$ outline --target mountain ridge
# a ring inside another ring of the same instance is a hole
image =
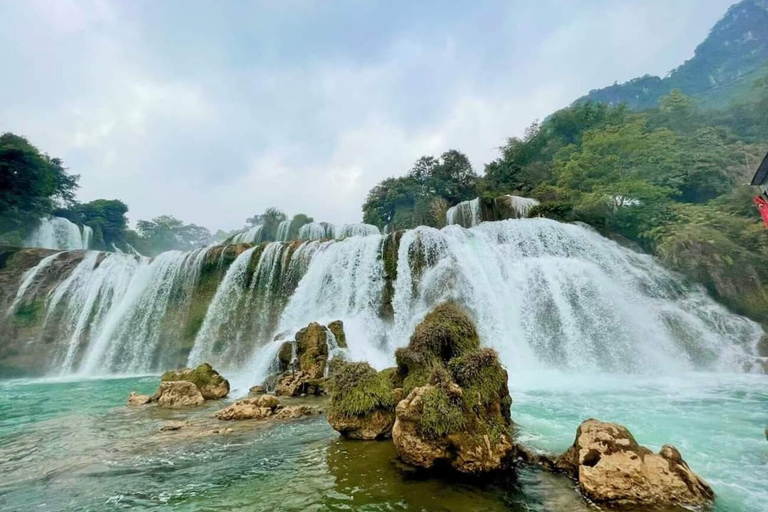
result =
[[[612,104],[624,103],[633,109],[639,110],[656,107],[659,98],[678,88],[684,93],[695,98],[703,108],[715,108],[727,106],[733,99],[751,99],[753,82],[767,71],[768,55],[768,0],[743,0],[731,6],[722,18],[713,26],[705,40],[696,47],[693,57],[668,73],[664,78],[647,74],[622,83],[592,90],[586,95],[578,99],[576,103],[590,101]]]

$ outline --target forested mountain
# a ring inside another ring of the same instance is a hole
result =
[[[578,101],[589,100],[612,104],[623,103],[634,109],[655,108],[660,97],[677,88],[686,94],[693,97],[702,108],[725,107],[733,99],[749,99],[755,96],[752,85],[755,79],[765,72],[765,66],[768,61],[768,0],[743,0],[731,7],[722,19],[715,25],[706,39],[696,48],[694,56],[663,78],[647,75],[619,84],[592,91]]]

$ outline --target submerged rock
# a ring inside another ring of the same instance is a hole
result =
[[[149,404],[153,398],[149,395],[138,394],[132,391],[129,396],[127,403],[128,406],[141,406]]]
[[[236,420],[261,419],[269,417],[279,405],[279,400],[273,395],[263,395],[256,398],[249,398],[240,400],[229,406],[215,413],[214,416],[221,420]]]
[[[256,398],[249,398],[235,402],[235,403],[215,413],[216,418],[229,421],[234,420],[266,419],[270,418],[278,420],[289,419],[294,419],[309,415],[316,415],[322,412],[319,408],[306,405],[293,406],[285,407],[281,405],[278,398],[273,395],[263,395]]]
[[[596,502],[614,505],[669,506],[695,507],[707,504],[714,498],[714,493],[708,484],[691,471],[675,447],[665,444],[658,455],[639,445],[627,428],[621,425],[588,419],[579,426],[573,446],[555,461],[556,466],[577,480],[583,495]]]
[[[390,437],[395,418],[394,409],[396,402],[392,386],[387,376],[376,372],[368,363],[358,363],[346,363],[339,365],[333,378],[328,415],[328,420],[331,426],[347,438],[366,440],[380,439]]]
[[[200,391],[192,382],[186,381],[167,381],[161,383],[159,388],[155,395],[152,397],[152,401],[157,403],[160,407],[190,407],[202,405],[205,400]]]
[[[480,473],[501,469],[509,464],[513,453],[510,410],[512,401],[508,391],[506,373],[493,350],[480,348],[478,335],[474,325],[466,312],[453,302],[436,307],[415,330],[408,347],[397,350],[398,376],[390,375],[391,379],[402,377],[407,397],[398,403],[392,437],[399,456],[405,463],[424,468],[430,468],[438,464],[446,464],[463,473]]]
[[[174,381],[186,381],[191,382],[198,388],[204,399],[218,399],[226,397],[230,389],[230,383],[225,379],[208,364],[204,363],[193,369],[189,368],[173,371],[168,371],[163,374],[161,378],[161,382]]]
[[[306,405],[299,405],[295,406],[289,406],[280,408],[274,416],[274,419],[278,420],[297,419],[302,417],[322,414],[322,410],[320,408]]]
[[[175,431],[179,430],[185,426],[187,422],[181,421],[168,421],[159,428],[160,431]]]

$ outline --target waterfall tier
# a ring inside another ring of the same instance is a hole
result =
[[[30,247],[60,250],[85,250],[90,249],[93,232],[92,228],[88,226],[79,226],[65,218],[61,217],[46,217],[41,220],[39,225],[24,242],[24,247]]]
[[[496,349],[509,370],[534,368],[616,372],[667,373],[693,369],[741,371],[754,360],[762,329],[752,321],[731,313],[707,296],[701,287],[691,286],[649,257],[622,247],[585,227],[541,219],[485,222],[469,230],[455,225],[439,230],[424,227],[388,235],[365,233],[340,240],[329,239],[244,245],[215,246],[186,253],[171,251],[152,259],[120,253],[68,252],[49,255],[17,277],[17,285],[0,293],[0,305],[7,316],[0,333],[8,342],[0,352],[0,366],[57,374],[99,374],[148,372],[206,361],[223,370],[258,373],[267,369],[276,349],[276,333],[283,338],[312,321],[344,320],[351,357],[382,368],[392,364],[394,349],[405,345],[415,325],[434,305],[451,298],[464,305],[475,318],[483,343]]]

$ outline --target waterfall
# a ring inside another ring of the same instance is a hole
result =
[[[327,225],[310,223],[303,236],[320,240],[264,243],[246,250],[228,244],[184,253],[172,250],[153,259],[127,254],[91,252],[51,254],[21,276],[15,293],[7,294],[7,318],[31,304],[43,304],[44,315],[35,330],[7,331],[6,340],[20,351],[34,351],[50,362],[50,372],[94,374],[160,371],[164,368],[208,362],[226,371],[247,370],[251,376],[267,370],[278,347],[274,335],[284,340],[309,323],[344,320],[350,359],[370,361],[377,369],[392,365],[394,350],[406,344],[415,326],[435,304],[455,299],[474,316],[483,345],[495,348],[510,371],[536,369],[652,373],[704,370],[740,371],[754,359],[762,330],[755,322],[731,313],[710,298],[701,287],[691,285],[647,256],[620,246],[586,227],[539,218],[484,222],[470,229],[453,224],[440,230],[424,227],[383,236],[365,228],[344,239],[330,239]]]
[[[85,226],[81,228],[67,219],[62,217],[46,217],[41,220],[39,225],[29,236],[24,243],[25,247],[34,247],[59,250],[80,250],[89,249],[93,231],[91,227]]]
[[[354,236],[362,236],[379,235],[380,233],[378,227],[370,224],[357,223],[355,224],[346,224],[336,227],[334,234],[334,238],[338,239],[342,239]]]
[[[497,200],[502,201],[512,213],[512,218],[528,218],[531,208],[540,204],[538,200],[519,196],[509,195],[499,197]]]
[[[276,237],[276,241],[289,241],[290,237],[290,231],[292,223],[292,220],[285,220],[280,222],[278,226]]]
[[[258,225],[251,228],[241,233],[239,233],[233,237],[230,243],[234,244],[247,243],[257,243],[263,227],[262,225]]]
[[[481,221],[480,202],[480,198],[477,198],[470,201],[464,201],[448,209],[446,213],[446,220],[448,225],[452,225],[457,224],[468,228],[478,225]]]
[[[304,225],[299,229],[299,238],[302,240],[317,240],[327,238],[334,238],[334,230],[333,226],[323,223],[312,222]]]
[[[57,252],[44,258],[35,266],[23,274],[22,279],[12,304],[8,309],[8,315],[15,311],[17,306],[23,298],[28,288],[34,281],[36,277],[45,271],[61,253]]]

